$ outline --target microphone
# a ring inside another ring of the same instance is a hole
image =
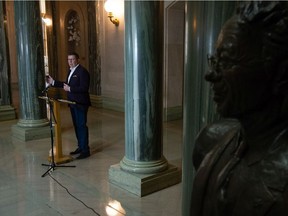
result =
[[[42,94],[47,92],[50,87],[50,83],[49,85],[45,87],[45,88],[42,92]]]

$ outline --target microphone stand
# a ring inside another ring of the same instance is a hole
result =
[[[48,98],[48,94],[47,93],[50,86],[48,86],[41,92],[44,93],[45,93],[46,100],[48,105],[49,105],[50,112],[50,116],[49,123],[50,128],[51,146],[51,163],[49,164],[42,164],[42,166],[47,166],[50,168],[40,177],[45,177],[50,171],[54,171],[56,167],[77,167],[74,165],[68,165],[70,166],[64,165],[56,165],[54,157],[54,144],[53,131],[53,127],[52,116],[54,120],[56,124],[57,124],[53,109],[53,106],[51,102],[50,98]]]

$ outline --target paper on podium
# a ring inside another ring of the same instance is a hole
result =
[[[71,101],[63,99],[58,99],[59,102],[62,102],[70,104],[76,104],[76,102]]]
[[[51,99],[46,96],[38,96],[38,98],[46,100]]]
[[[38,96],[38,98],[46,100],[50,100],[55,101],[56,100],[57,101],[66,103],[71,104],[76,104],[76,102],[71,101],[64,99],[56,99],[50,98],[46,96]]]

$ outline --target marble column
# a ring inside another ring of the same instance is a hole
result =
[[[16,118],[16,114],[15,110],[11,105],[11,101],[9,87],[9,78],[8,74],[9,68],[8,69],[9,61],[9,54],[7,51],[6,27],[5,12],[3,8],[3,1],[1,1],[0,4],[0,36],[1,40],[0,45],[0,121],[10,120]]]
[[[109,172],[109,178],[110,182],[139,196],[143,196],[156,191],[175,184],[181,182],[181,172],[177,167],[170,165],[163,155],[162,130],[163,91],[162,93],[163,59],[163,2],[157,1],[125,1],[125,155],[119,164],[111,166]]]
[[[46,119],[46,105],[45,101],[37,98],[42,95],[42,91],[45,87],[44,74],[44,67],[42,27],[40,14],[39,1],[14,1],[16,37],[17,58],[18,66],[19,87],[20,103],[20,114],[18,123],[12,127],[12,135],[24,141],[38,139],[50,136],[47,117]]]
[[[186,216],[190,215],[190,211],[191,197],[194,173],[195,173],[192,162],[192,153],[196,137],[201,128],[206,124],[213,121],[219,117],[215,113],[214,104],[211,99],[210,84],[204,80],[204,76],[208,69],[207,60],[207,54],[213,53],[216,41],[222,25],[230,17],[234,10],[235,2],[225,2],[209,1],[205,2],[201,1],[187,1],[185,4],[185,39],[184,82],[183,115],[183,161],[183,172],[182,215]]]

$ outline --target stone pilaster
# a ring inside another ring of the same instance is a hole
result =
[[[16,114],[15,110],[11,105],[11,101],[9,87],[9,67],[8,69],[9,61],[9,53],[7,52],[7,48],[6,27],[5,12],[3,8],[4,1],[0,1],[0,36],[1,40],[0,47],[0,121],[11,120],[16,118]]]
[[[207,123],[211,122],[215,118],[216,118],[214,109],[210,94],[210,85],[204,80],[204,76],[208,69],[207,60],[207,54],[211,54],[214,50],[214,44],[216,41],[222,25],[231,15],[233,13],[235,2],[231,1],[186,1],[185,22],[185,49],[184,76],[183,121],[183,157],[182,164],[183,170],[182,209],[182,216],[186,216],[190,215],[191,196],[194,174],[195,173],[192,162],[192,154],[196,137],[201,128]]]

